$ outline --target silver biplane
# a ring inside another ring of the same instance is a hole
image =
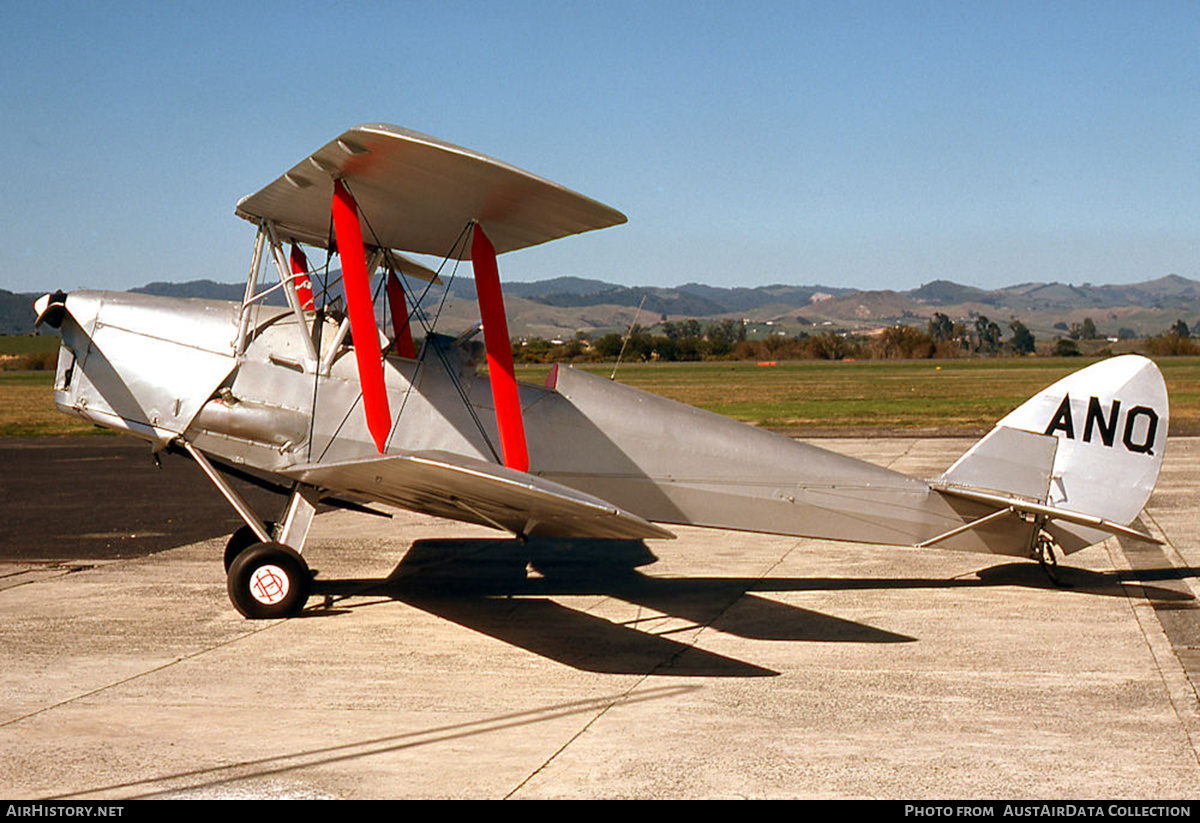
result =
[[[1132,525],[1153,490],[1162,461],[1168,426],[1167,388],[1155,364],[1139,356],[1114,357],[1066,377],[1014,410],[940,476],[920,480],[565,367],[554,367],[544,387],[516,383],[495,255],[626,221],[618,211],[496,159],[400,127],[366,124],[349,130],[237,205],[236,213],[258,228],[243,301],[223,302],[97,291],[47,294],[34,303],[39,320],[62,330],[54,398],[60,410],[147,440],[153,448],[190,455],[246,523],[229,540],[225,556],[231,602],[247,618],[284,618],[305,608],[312,577],[301,553],[319,503],[381,503],[532,537],[669,539],[676,524],[1051,559],[1117,534],[1152,540]],[[427,328],[418,350],[409,327],[426,322],[412,283],[440,276],[405,253],[472,262],[485,340],[445,336]],[[274,521],[254,512],[228,477],[255,478],[287,493],[287,504]],[[340,255],[341,284],[310,269],[302,245]],[[476,370],[486,352],[487,374]]]

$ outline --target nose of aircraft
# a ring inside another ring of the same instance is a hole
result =
[[[54,328],[59,328],[66,313],[66,306],[67,294],[60,289],[52,293],[48,293],[37,299],[33,304],[36,314],[35,328],[40,326],[43,322]]]
[[[201,407],[235,366],[234,341],[238,325],[240,303],[184,300],[131,293],[81,290],[68,295],[60,291],[40,297],[33,304],[39,320],[61,330],[62,340],[55,400],[60,409],[106,427],[123,431],[163,444],[182,433]]]

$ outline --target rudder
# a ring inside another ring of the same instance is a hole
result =
[[[1162,463],[1169,422],[1169,406],[1165,382],[1155,362],[1139,355],[1124,355],[1099,362],[1059,380],[1004,417],[989,434],[963,455],[937,482],[944,486],[992,491],[1025,499],[1061,510],[1128,526],[1138,516],[1154,489]],[[1075,551],[1109,536],[1105,531],[1054,519],[1046,526],[1065,552]]]

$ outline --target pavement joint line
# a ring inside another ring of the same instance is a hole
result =
[[[1149,505],[1141,512],[1140,517],[1150,521],[1154,528],[1155,535],[1163,541],[1163,546],[1169,547],[1170,551],[1163,551],[1162,556],[1174,567],[1181,570],[1187,570],[1192,567],[1183,556],[1178,547],[1168,536],[1151,511]],[[1196,600],[1200,602],[1200,579],[1194,575],[1190,576],[1181,576],[1179,579],[1182,584],[1187,587]]]
[[[23,585],[40,580],[51,579],[78,571],[78,569],[63,569],[37,568],[35,569],[26,569],[5,574],[0,575],[0,581],[6,581],[24,576],[28,576],[30,579],[19,581],[13,585]]]
[[[1174,713],[1185,736],[1194,759],[1200,765],[1200,715],[1195,688],[1162,625],[1144,587],[1121,586],[1126,601],[1145,642]],[[1114,568],[1133,572],[1133,567],[1118,540],[1110,539],[1103,544]]]
[[[601,706],[596,713],[553,752],[503,796],[504,800],[512,799],[515,794],[520,791],[549,766],[577,740],[581,737],[602,717],[617,704],[626,702],[632,692],[642,685],[657,668],[637,678],[633,684],[605,705]]]
[[[22,575],[44,571],[71,573],[90,570],[104,564],[95,562],[57,561],[27,561],[11,564],[21,567],[9,572],[0,573],[0,580]]]
[[[169,669],[179,664],[195,659],[211,652],[234,644],[287,622],[287,620],[278,620],[265,623],[242,634],[219,643],[178,656],[170,661],[87,691],[6,721],[0,721],[0,728],[4,728],[56,710],[110,690]]]
[[[571,739],[577,738],[597,718],[617,703],[640,702],[663,699],[697,690],[699,686],[658,686],[637,696],[629,694],[640,683],[612,697],[585,699],[507,715],[453,724],[417,731],[291,753],[207,767],[117,784],[89,788],[67,794],[44,798],[48,800],[79,799],[92,795],[145,786],[146,792],[125,799],[145,799],[168,796],[180,792],[211,788],[222,784],[279,775],[293,771],[420,746],[429,745],[520,726],[531,722],[544,722],[599,707],[600,712]],[[203,778],[207,782],[195,783],[194,778]]]
[[[672,631],[693,631],[694,635],[683,647],[640,676],[620,695],[603,707],[579,729],[507,793],[503,799],[511,799],[543,771],[617,704],[626,702],[630,696],[654,675],[694,648],[705,631],[757,585],[774,571],[800,546],[803,540],[795,540],[761,573],[751,582],[740,588],[739,592],[702,624],[698,623]]]
[[[921,440],[922,439],[913,439],[899,455],[888,461],[884,467],[891,469],[893,465],[894,465],[907,457]]]
[[[50,561],[36,564],[34,568],[27,568],[4,574],[0,574],[0,593],[29,585],[51,581],[73,574],[93,570],[98,564],[66,564]]]

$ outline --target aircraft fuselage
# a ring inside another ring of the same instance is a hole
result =
[[[922,481],[571,369],[557,369],[555,387],[519,385],[532,473],[609,501],[647,520],[914,546],[989,511],[985,505],[942,496]],[[254,307],[243,352],[238,353],[240,304],[107,292],[81,292],[70,295],[71,318],[65,325],[54,397],[62,410],[149,440],[159,449],[179,437],[223,463],[275,475],[295,467],[378,456],[364,419],[354,359],[331,319],[321,327],[319,353],[330,365],[324,373],[306,364],[296,319],[283,308]],[[475,369],[483,347],[431,335],[416,359],[385,357],[385,375],[393,421],[386,452],[443,452],[499,463],[495,417],[488,378]],[[1026,554],[1032,528],[1015,515],[964,533],[943,547]]]

